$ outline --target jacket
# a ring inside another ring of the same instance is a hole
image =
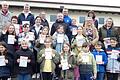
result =
[[[78,66],[79,64],[80,74],[89,74],[87,73],[91,74],[94,73],[92,74],[97,74],[97,67],[95,59],[92,53],[90,52],[86,53],[82,51],[78,54],[77,61]],[[86,60],[87,60],[88,58],[88,61],[83,61]],[[84,57],[83,58],[83,56],[84,56]],[[86,59],[85,60],[85,58],[86,58]]]
[[[107,56],[107,55],[104,50],[100,49],[102,50],[99,52],[95,49],[92,51],[92,55],[93,54],[95,59],[96,59],[96,55],[101,55],[102,57],[102,62],[103,60],[104,64],[97,64],[97,72],[106,72],[105,66],[106,66],[108,61]]]
[[[70,27],[72,21],[70,17],[68,16],[64,16],[64,20],[66,24],[67,23]]]
[[[12,57],[13,59],[13,55],[9,52],[8,51],[5,57],[6,60],[7,58],[8,62],[8,64],[7,62],[5,66],[0,66],[0,77],[10,77],[11,73],[13,69],[12,70],[13,61]]]
[[[68,30],[69,30],[68,26],[64,21],[60,21],[56,20],[56,22],[52,24],[51,30],[50,34],[51,36],[56,32],[58,25],[63,25],[64,26],[65,34],[68,34]]]
[[[72,52],[71,51],[69,55],[67,55],[67,60],[69,65],[70,63],[71,67],[68,68],[70,69],[65,70],[61,70],[61,77],[65,80],[74,80],[74,75],[73,77],[74,73],[74,69],[76,64],[76,61],[75,54]],[[60,61],[61,59],[62,61],[63,57],[65,57],[65,55],[61,55],[64,53],[61,53]]]
[[[99,39],[102,43],[104,38],[107,38],[110,37],[108,38],[112,37],[116,37],[118,41],[119,37],[118,39],[119,36],[116,29],[115,29],[113,25],[109,30],[107,30],[105,25],[101,27],[101,29],[100,27],[98,31],[99,35]]]
[[[37,61],[40,65],[40,71],[43,72],[44,67],[45,63],[45,59],[46,61],[45,57],[42,57],[43,54],[45,54],[45,49],[43,49],[38,53],[37,57]],[[52,57],[51,62],[52,73],[55,72],[56,64],[59,63],[60,59],[60,55],[53,49],[52,50],[53,54],[56,54],[54,55],[56,56]],[[48,65],[49,65],[49,64],[48,63]]]
[[[106,50],[106,51],[108,55],[108,63],[106,68],[107,72],[114,73],[120,73],[120,62],[118,62],[117,58],[118,60],[120,52],[120,48],[118,47],[113,47],[109,46]],[[113,53],[113,50],[117,51]]]
[[[16,60],[15,65],[16,63],[17,73],[18,74],[32,74],[33,70],[32,67],[33,67],[35,63],[35,59],[34,55],[30,49],[29,48],[27,49],[23,49],[21,48],[20,50],[16,51],[15,62]],[[29,57],[27,58],[31,60],[30,63],[27,63],[27,67],[19,67],[19,63],[18,62],[17,64],[17,59],[20,59],[20,56]]]
[[[0,41],[4,41],[7,45],[8,51],[14,54],[17,49],[16,47],[18,46],[18,38],[19,37],[15,36],[16,42],[15,40],[14,44],[8,44],[8,36],[9,34],[8,33],[4,34],[2,33],[0,36]]]
[[[30,13],[28,15],[26,19],[24,13],[21,13],[18,17],[18,24],[22,24],[22,21],[30,21],[30,26],[33,26],[34,24],[34,15]]]
[[[61,52],[63,48],[63,44],[65,43],[69,43],[69,40],[66,34],[64,34],[64,39],[63,43],[58,43],[57,40],[57,35],[60,33],[55,32],[52,37],[53,39],[53,46],[58,53],[60,53]]]
[[[11,22],[11,14],[8,10],[8,12],[5,16],[1,10],[0,13],[0,30],[4,29],[2,28],[8,25],[6,24],[10,24]]]

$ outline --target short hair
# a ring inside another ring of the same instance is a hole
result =
[[[91,45],[87,42],[84,42],[82,45],[82,47],[89,47]]]
[[[111,37],[110,40],[118,41],[117,40],[117,38],[115,37]]]
[[[97,45],[103,46],[103,43],[100,41],[99,41],[94,44]]]
[[[18,19],[18,17],[16,16],[12,16],[11,19],[12,21],[13,18]]]
[[[9,6],[9,3],[6,1],[4,1],[0,4],[3,6],[5,4]]]

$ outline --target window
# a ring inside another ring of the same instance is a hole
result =
[[[55,22],[57,18],[57,16],[55,15],[50,15],[50,22]]]
[[[104,18],[99,18],[99,24],[104,24]]]
[[[79,23],[84,23],[85,21],[85,17],[80,16],[79,19]]]

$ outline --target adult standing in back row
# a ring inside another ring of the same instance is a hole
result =
[[[57,19],[56,20],[54,24],[53,22],[53,26],[52,24],[50,35],[52,36],[56,31],[58,26],[60,25],[64,26],[65,35],[66,34],[67,34],[69,29],[67,24],[65,23],[63,14],[62,13],[58,13],[57,15]]]
[[[9,11],[9,4],[5,1],[3,2],[2,3],[2,8],[0,12],[0,33],[2,31],[3,27],[4,27],[8,24],[10,23],[11,19],[11,13]]]
[[[34,15],[31,13],[29,4],[25,4],[24,7],[24,9],[22,13],[20,13],[20,15],[18,17],[18,24],[23,25],[27,23],[28,25],[29,23],[31,27],[32,26],[34,25]]]

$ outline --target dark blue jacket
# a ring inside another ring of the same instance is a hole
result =
[[[6,60],[7,58],[8,62],[6,65],[7,66],[0,66],[0,77],[10,77],[11,73],[11,68],[13,64],[13,58],[12,60],[13,55],[10,53],[8,51],[5,57]],[[13,69],[12,68],[12,70],[13,70]]]
[[[102,50],[99,52],[95,49],[92,51],[92,53],[94,56],[96,60],[96,55],[102,55],[102,59],[104,63],[105,64],[97,64],[97,72],[107,72],[105,71],[105,67],[107,64],[108,60],[107,55],[104,50],[100,49]]]
[[[26,19],[24,13],[21,13],[18,17],[18,24],[22,24],[22,21],[30,21],[30,25],[33,26],[34,24],[34,15],[30,13],[28,15]]]

